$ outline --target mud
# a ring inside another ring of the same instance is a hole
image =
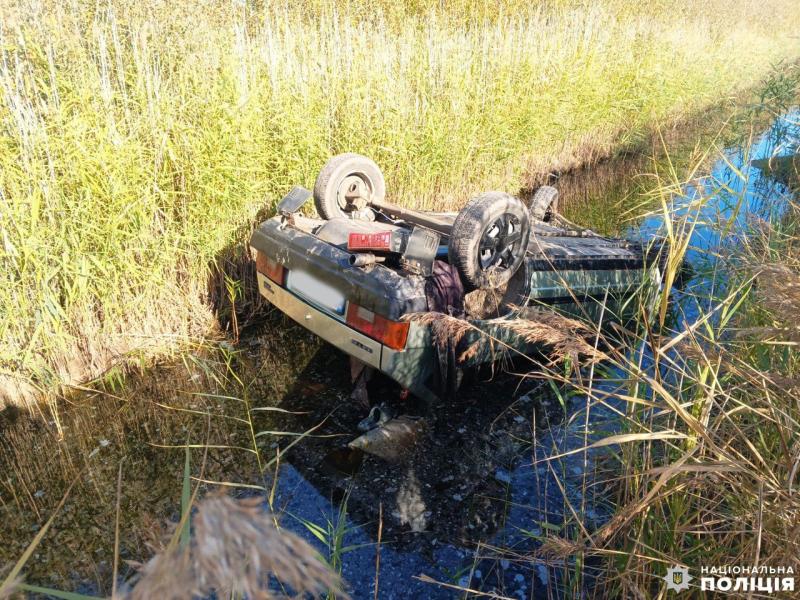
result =
[[[507,506],[508,474],[529,450],[538,429],[560,420],[564,412],[555,397],[542,391],[543,385],[529,383],[509,371],[473,373],[457,399],[443,400],[431,406],[412,397],[404,398],[401,389],[385,377],[374,377],[368,388],[370,401],[387,405],[395,414],[421,417],[425,424],[403,458],[392,462],[347,447],[347,443],[360,434],[356,428],[368,410],[346,397],[349,385],[347,359],[327,346],[320,347],[319,369],[310,368],[296,386],[297,392],[288,394],[281,407],[304,416],[282,415],[276,419],[275,428],[302,432],[322,423],[314,432],[315,436],[288,453],[284,459],[335,504],[348,497],[348,511],[356,522],[369,524],[370,529],[377,532],[379,512],[384,540],[407,549],[421,550],[440,539],[469,546],[488,537],[502,527]],[[258,352],[251,359],[258,361]],[[320,390],[310,394],[306,390]]]

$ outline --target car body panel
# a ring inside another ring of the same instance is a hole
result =
[[[592,319],[620,317],[626,299],[640,286],[661,281],[657,261],[647,259],[648,253],[621,241],[603,238],[575,239],[568,241],[575,252],[570,255],[563,251],[566,244],[563,237],[549,235],[545,226],[531,242],[527,258],[519,273],[523,295],[520,307],[537,307]],[[354,303],[393,321],[398,321],[411,314],[428,312],[424,277],[377,264],[366,267],[351,267],[349,261],[351,254],[344,248],[319,239],[313,233],[295,228],[278,216],[262,223],[251,238],[253,251],[262,252],[288,270],[302,270],[309,278],[318,278],[322,289],[332,289],[342,294],[348,303]],[[262,296],[305,328],[354,358],[384,373],[420,397],[431,399],[437,397],[428,384],[437,369],[437,348],[429,326],[412,321],[404,350],[393,350],[347,325],[345,311],[338,313],[278,285],[258,273],[258,284]],[[514,346],[515,352],[532,353],[534,345],[524,343],[505,325],[518,316],[518,309],[511,309],[505,316],[470,320],[473,329],[465,334],[459,348],[465,348],[481,339],[492,338],[500,343],[478,345],[468,360],[458,364],[461,368],[495,360],[508,352],[508,346]]]

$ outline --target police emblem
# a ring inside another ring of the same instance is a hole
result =
[[[692,578],[688,572],[688,568],[684,566],[677,566],[669,568],[666,575],[664,578],[667,584],[667,588],[679,592],[689,588],[689,582]]]

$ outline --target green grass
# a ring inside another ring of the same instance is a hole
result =
[[[639,144],[656,126],[673,123],[749,88],[775,62],[798,55],[794,25],[800,18],[800,6],[788,0],[707,4],[703,9],[665,1],[644,5],[628,0],[590,2],[433,2],[381,3],[317,1],[300,8],[227,4],[196,10],[190,3],[57,2],[49,0],[32,7],[23,2],[4,3],[0,15],[0,402],[27,402],[99,374],[126,355],[156,355],[213,331],[215,316],[208,303],[218,261],[241,249],[259,211],[268,208],[294,183],[310,187],[318,170],[330,154],[352,150],[371,155],[384,168],[392,198],[415,207],[458,206],[477,191],[496,188],[514,192],[551,169],[567,169]],[[235,272],[220,285],[224,294],[236,289]]]

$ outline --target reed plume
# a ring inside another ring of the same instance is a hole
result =
[[[141,567],[135,584],[127,596],[127,600],[148,600],[154,598],[173,600],[236,593],[252,600],[271,600],[288,597],[318,596],[330,591],[340,598],[348,596],[343,592],[341,579],[324,564],[313,547],[289,531],[279,529],[273,515],[262,509],[263,500],[259,497],[236,499],[220,494],[210,496],[199,503],[193,523],[195,535],[191,543],[183,548],[169,546]]]

